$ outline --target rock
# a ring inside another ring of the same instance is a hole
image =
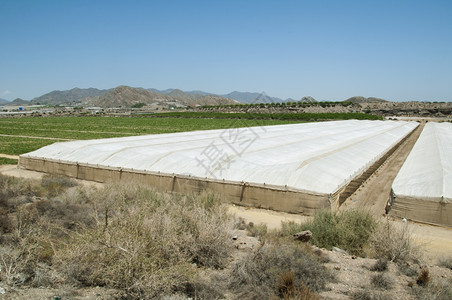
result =
[[[332,247],[332,251],[335,252],[337,252],[343,254],[348,255],[348,252],[337,247]]]
[[[304,242],[308,242],[312,237],[312,232],[308,230],[304,231],[302,231],[294,234],[293,237],[297,240]]]

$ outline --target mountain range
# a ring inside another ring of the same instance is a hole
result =
[[[195,106],[196,105],[221,105],[241,103],[254,103],[293,102],[297,101],[310,103],[317,102],[313,97],[308,96],[298,100],[290,98],[284,100],[280,98],[269,96],[264,93],[231,91],[231,93],[219,95],[198,90],[188,91],[183,91],[179,89],[172,89],[160,90],[152,88],[147,89],[143,88],[136,88],[125,86],[120,86],[112,89],[80,88],[75,88],[68,90],[60,91],[56,90],[35,98],[30,101],[26,101],[21,99],[17,99],[11,102],[0,98],[0,104],[24,105],[28,103],[33,104],[40,104],[59,105],[66,104],[70,105],[83,103],[84,105],[106,107],[128,107],[139,104],[147,105],[160,102],[173,102],[177,105]],[[386,100],[371,97],[367,98],[360,96],[355,96],[346,100],[354,103],[373,102],[381,102]]]
[[[388,101],[383,99],[372,97],[368,97],[368,98],[361,96],[355,96],[350,98],[349,97],[346,101],[345,99],[346,102],[359,103],[371,103],[384,102],[388,102]]]
[[[218,105],[237,104],[238,102],[234,100],[214,95],[206,95],[186,93],[180,90],[176,89],[169,91],[165,91],[165,93],[125,86],[120,86],[114,89],[110,90],[98,96],[84,98],[82,101],[85,105],[104,107],[130,107],[141,104],[147,105],[155,103],[170,103],[176,105],[184,105],[188,106],[203,105]]]
[[[95,88],[81,89],[76,87],[70,90],[62,91],[54,91],[35,98],[31,100],[31,104],[49,104],[54,105],[66,103],[74,103],[81,102],[84,98],[88,97],[92,97],[99,96],[105,93],[110,90],[100,90]]]

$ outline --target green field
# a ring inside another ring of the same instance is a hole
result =
[[[296,123],[296,121],[279,120],[244,120],[189,118],[174,118],[170,117],[160,118],[136,117],[31,117],[27,118],[0,118],[0,153],[14,155],[18,155],[32,151],[53,143],[67,140],[86,139],[93,139],[139,135],[178,132],[198,130],[217,129],[236,127],[272,125],[292,123]]]
[[[170,112],[155,114],[152,116],[165,117],[194,118],[204,118],[227,119],[265,120],[286,120],[310,122],[315,121],[340,120],[348,120],[352,119],[363,120],[380,120],[383,118],[376,115],[361,113],[254,113],[250,112],[244,113],[236,112],[238,113],[210,112]]]
[[[179,112],[171,113],[154,114],[149,116],[119,117],[102,117],[98,116],[70,117],[37,117],[15,118],[0,118],[0,153],[12,155],[18,155],[33,151],[47,145],[68,140],[77,140],[107,138],[150,134],[154,134],[201,130],[272,125],[324,120],[365,119],[377,119],[381,118],[370,114],[349,113],[292,114],[220,113]],[[1,160],[0,164],[4,163],[8,160]]]

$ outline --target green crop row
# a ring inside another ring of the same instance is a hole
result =
[[[381,120],[382,117],[370,114],[360,113],[233,113],[211,112],[169,112],[167,113],[161,113],[152,115],[155,117],[165,117],[188,118],[202,118],[225,119],[236,119],[259,120],[282,120],[305,121],[314,121],[337,120],[348,120],[352,119],[365,120]]]
[[[130,117],[32,117],[30,118],[0,118],[0,153],[17,155],[29,152],[50,144],[68,139],[78,140],[79,139],[93,139],[152,134],[168,133],[199,130],[217,129],[243,127],[272,125],[294,123],[294,121],[278,120],[240,120],[218,119],[163,118]]]

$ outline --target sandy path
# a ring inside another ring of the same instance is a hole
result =
[[[32,171],[21,169],[19,169],[17,165],[0,165],[0,173],[4,175],[15,177],[18,177],[30,179],[41,179],[45,174],[43,173]]]
[[[270,210],[238,206],[232,204],[228,206],[228,212],[244,219],[247,223],[252,222],[257,225],[258,224],[266,224],[268,229],[276,229],[281,228],[281,222],[286,222],[291,221],[299,223],[307,221],[310,217],[296,214],[292,214],[274,211]]]
[[[370,178],[359,187],[357,191],[348,198],[341,207],[341,209],[348,209],[353,208],[370,210],[375,215],[381,215],[385,213],[385,207],[390,194],[393,182],[399,171],[422,131],[424,124],[420,124],[413,133],[375,172]]]
[[[17,137],[22,138],[39,139],[49,140],[66,141],[72,141],[73,139],[58,138],[48,137],[31,136],[21,135],[16,135],[0,134],[0,136],[5,137]]]
[[[12,159],[19,159],[19,156],[15,155],[11,155],[5,154],[0,153],[0,157]]]

